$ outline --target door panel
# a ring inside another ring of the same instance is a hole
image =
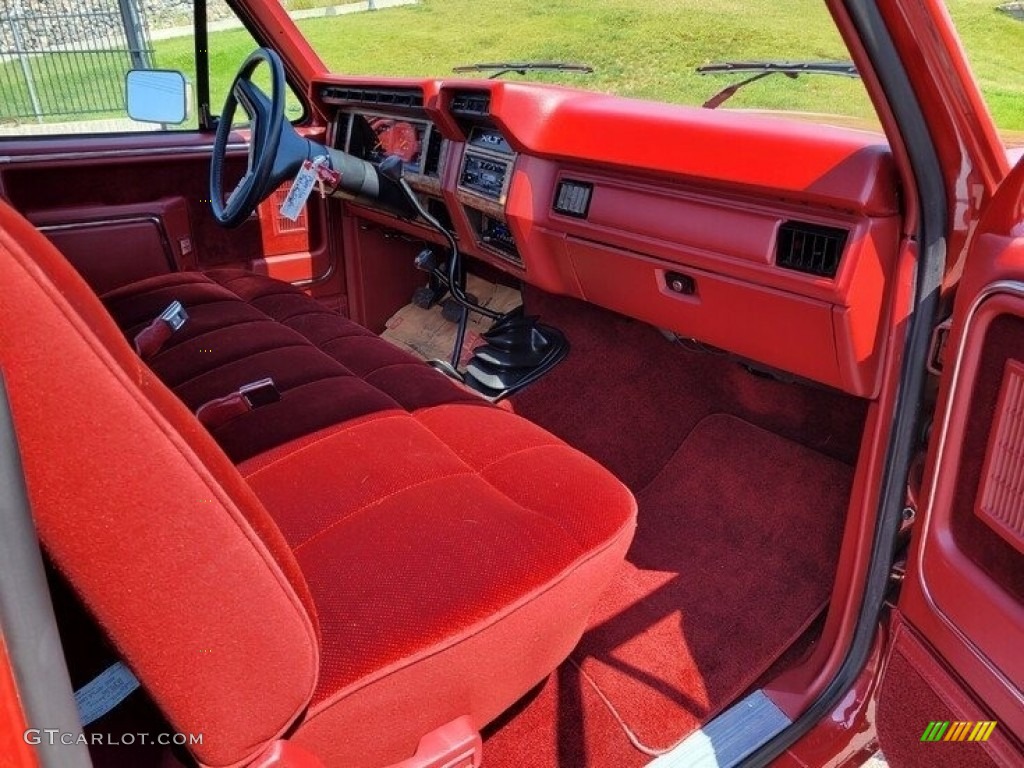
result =
[[[929,449],[922,502],[898,609],[904,624],[887,672],[878,716],[882,750],[896,754],[914,740],[935,754],[911,751],[920,761],[945,762],[954,747],[920,741],[929,722],[956,719],[996,720],[995,737],[981,749],[996,765],[1024,761],[1020,748],[1024,727],[1024,550],[1024,332],[1024,162],[1011,172],[988,206],[975,233],[958,293],[943,359],[935,423]],[[917,707],[911,717],[892,701],[905,699],[907,690],[923,684],[943,703],[934,714]],[[941,740],[954,741],[958,732],[950,730]]]
[[[64,207],[31,213],[29,218],[57,247],[95,290],[102,293],[132,282],[171,271],[195,268],[195,249],[187,203],[183,197],[172,197],[134,205]]]
[[[211,138],[205,137],[203,143],[180,142],[179,137],[163,134],[164,142],[157,144],[148,139],[139,146],[124,146],[128,137],[118,137],[120,148],[110,151],[106,139],[76,141],[73,151],[66,153],[56,147],[48,154],[14,154],[6,147],[8,156],[0,168],[4,194],[17,209],[30,218],[43,216],[57,208],[136,205],[171,197],[181,197],[186,203],[198,261],[201,266],[242,265],[255,256],[262,256],[259,224],[255,221],[246,222],[236,230],[227,230],[217,225],[209,211],[208,176]],[[239,147],[231,161],[232,165],[244,167],[244,150]],[[31,148],[46,151],[45,141],[44,146]]]
[[[344,269],[333,261],[341,255],[329,245],[324,204],[314,195],[307,206],[305,229],[283,240],[263,233],[273,229],[277,211],[271,200],[237,229],[225,229],[216,223],[209,208],[209,170],[212,136],[199,133],[157,133],[112,136],[9,140],[0,144],[0,193],[37,225],[49,227],[60,247],[69,253],[98,291],[151,274],[156,270],[229,267],[250,269],[301,284],[315,283],[318,296],[344,295]],[[229,151],[228,172],[241,176],[246,164],[244,136],[238,136]],[[312,138],[322,140],[323,130],[303,131]]]

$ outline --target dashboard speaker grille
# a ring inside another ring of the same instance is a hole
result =
[[[777,266],[812,275],[832,278],[836,275],[849,233],[845,230],[836,228],[795,221],[786,221],[779,229],[776,247],[776,262]]]
[[[980,518],[1020,552],[1024,553],[1024,445],[1024,362],[1010,359],[1006,366],[992,428],[975,511]]]
[[[556,191],[553,209],[559,213],[585,219],[588,213],[592,195],[593,185],[588,183],[570,180],[564,180],[559,183]]]

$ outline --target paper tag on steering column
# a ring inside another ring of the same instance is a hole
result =
[[[292,183],[291,187],[280,208],[280,215],[293,222],[298,219],[318,179],[317,168],[323,160],[317,157],[317,161],[305,160]]]

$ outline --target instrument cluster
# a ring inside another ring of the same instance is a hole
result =
[[[377,164],[389,156],[399,156],[404,163],[406,173],[436,178],[439,173],[442,137],[431,121],[401,118],[389,115],[367,112],[351,112],[342,116],[343,123],[339,128],[339,142],[342,149],[358,158]]]

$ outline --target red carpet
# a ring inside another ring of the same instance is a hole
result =
[[[653,327],[576,300],[553,296],[527,288],[526,310],[564,331],[571,344],[570,356],[541,380],[511,398],[516,412],[541,425],[606,466],[635,492],[645,487],[669,460],[699,420],[713,413],[729,413],[852,465],[856,459],[868,403],[831,390],[754,376],[725,354],[693,351],[667,340]]]
[[[850,467],[729,415],[720,414],[702,420],[657,477],[639,495],[639,527],[628,562],[598,608],[589,630],[573,657],[640,743],[652,751],[669,748],[740,694],[808,627],[828,598],[850,483]]]
[[[632,744],[626,731],[649,748],[670,747],[760,679],[800,655],[786,649],[816,616],[829,593],[867,403],[831,390],[753,375],[727,355],[695,350],[668,341],[652,327],[584,303],[527,289],[527,310],[565,331],[573,347],[569,357],[546,377],[512,398],[512,407],[606,465],[634,490],[640,502],[638,531],[626,565],[604,597],[579,648],[535,696],[488,730],[484,753],[488,768],[628,767],[645,765],[651,758]],[[813,641],[809,631],[797,648],[804,651]]]
[[[630,743],[630,736],[651,753],[670,748],[749,688],[820,613],[831,587],[852,473],[850,466],[724,413],[703,418],[650,484],[639,493],[639,527],[627,563],[602,600],[578,649],[532,701],[497,726],[485,745],[488,768],[520,766],[640,766],[651,758]]]
[[[629,742],[615,718],[594,689],[582,679],[579,669],[566,662],[531,696],[485,731],[484,768],[582,768],[586,766],[599,766],[603,768],[640,768],[650,762],[650,757],[635,749]]]

